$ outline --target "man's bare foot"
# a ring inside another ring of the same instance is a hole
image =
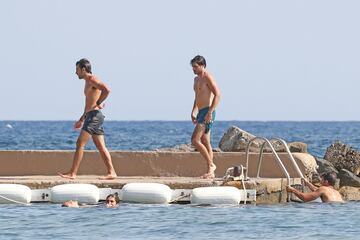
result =
[[[67,173],[64,174],[58,173],[60,177],[61,175],[62,178],[71,179],[75,179],[76,177],[76,175],[75,174]]]
[[[214,163],[209,167],[208,174],[214,174],[214,173],[216,169],[217,168],[215,164]]]
[[[112,180],[117,178],[117,175],[115,174],[109,174],[105,176],[98,178],[101,180]]]
[[[212,164],[209,168],[208,172],[200,177],[200,178],[205,179],[211,179],[215,178],[215,173],[214,173],[216,169],[216,165],[214,164]]]
[[[199,178],[206,179],[214,179],[215,178],[215,174],[213,173],[207,173],[203,175]]]

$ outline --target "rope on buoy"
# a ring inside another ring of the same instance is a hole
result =
[[[190,194],[185,194],[187,195],[182,195],[176,198],[169,202],[169,203],[173,203],[178,201],[179,200],[190,196]]]
[[[244,168],[241,164],[241,179],[244,192],[245,197],[244,198],[244,205],[246,205],[247,199],[247,193],[244,181]]]
[[[0,198],[4,199],[13,203],[19,203],[17,204],[28,205],[26,206],[31,205],[31,204],[21,202],[8,198],[4,196],[0,195]]]

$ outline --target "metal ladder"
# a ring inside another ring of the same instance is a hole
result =
[[[296,171],[302,179],[304,177],[298,166],[289,149],[286,143],[283,139],[277,138],[273,138],[269,140],[267,138],[261,137],[255,137],[248,142],[246,149],[246,165],[245,180],[248,180],[248,172],[249,156],[249,152],[250,146],[252,142],[258,139],[260,139],[264,141],[261,146],[258,164],[257,175],[256,177],[259,178],[262,161],[264,148],[265,148],[265,144],[269,146],[272,152],[275,157],[276,161],[280,167],[287,179],[287,184],[290,185],[290,176],[288,172],[277,153],[272,144],[271,141],[278,141],[283,145],[284,145],[285,149],[289,156],[291,161],[294,166]]]

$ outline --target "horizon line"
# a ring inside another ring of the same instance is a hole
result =
[[[220,119],[215,121],[216,122],[222,121],[223,122],[230,122],[234,121],[245,122],[360,122],[360,120],[240,120],[236,119],[230,120],[224,120]],[[106,122],[110,121],[129,122],[191,122],[191,120],[171,120],[151,119],[153,120],[144,119],[138,120],[140,119],[134,120],[120,119],[107,119]],[[10,119],[12,120],[6,119],[4,120],[0,119],[1,122],[12,121],[50,121],[48,122],[55,121],[69,121],[73,122],[77,120],[69,119],[30,119],[32,120],[26,119],[20,119],[22,120],[16,119]]]

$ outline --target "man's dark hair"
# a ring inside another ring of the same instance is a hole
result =
[[[204,57],[199,55],[195,56],[191,61],[190,64],[193,65],[195,63],[201,66],[207,67],[206,66],[206,61]]]
[[[106,198],[106,200],[110,198],[115,198],[116,203],[118,204],[120,202],[120,198],[119,198],[118,194],[109,194]]]
[[[91,71],[91,65],[89,60],[85,58],[83,58],[76,62],[76,65],[80,67],[80,69],[85,68],[85,71],[89,73],[93,73]]]
[[[336,174],[332,172],[329,172],[322,175],[323,180],[325,180],[332,186],[334,186],[336,182]]]

